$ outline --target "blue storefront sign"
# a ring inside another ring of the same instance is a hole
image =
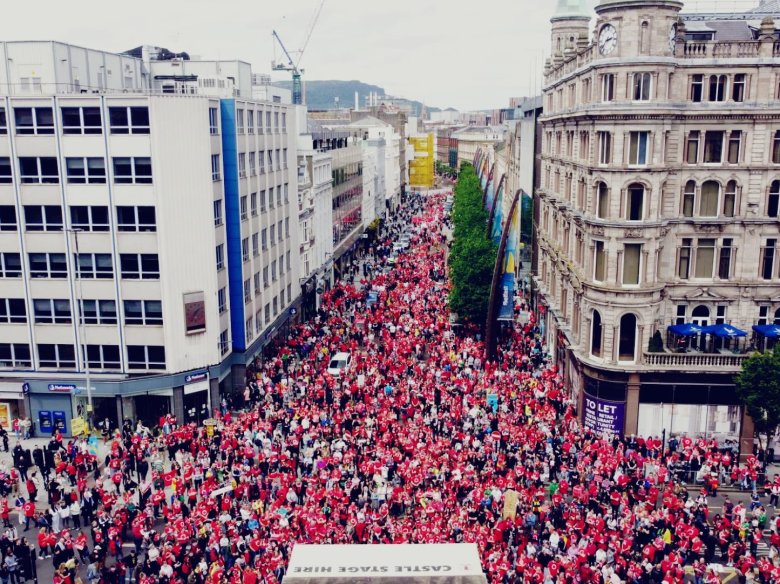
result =
[[[76,385],[72,384],[58,384],[52,383],[54,384],[48,384],[48,391],[58,393],[70,393],[76,390]]]
[[[190,384],[200,382],[208,379],[208,371],[202,371],[186,375],[184,381],[185,384]]]

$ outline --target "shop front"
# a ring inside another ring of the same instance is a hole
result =
[[[210,413],[211,409],[209,388],[210,388],[209,374],[206,370],[190,374],[185,377],[183,389],[183,399],[184,421],[187,423],[194,422],[199,425],[203,420],[211,417]]]
[[[10,382],[0,382],[0,426],[8,430],[11,428],[12,423],[15,418],[23,418],[28,416],[28,411],[26,406],[24,389],[23,384],[17,381]]]

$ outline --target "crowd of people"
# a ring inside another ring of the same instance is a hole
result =
[[[0,537],[1,583],[28,580],[36,562],[54,562],[56,584],[137,582],[141,584],[281,583],[294,543],[389,544],[475,542],[489,583],[569,584],[584,583],[676,584],[685,581],[687,571],[697,584],[720,582],[713,564],[732,566],[747,582],[780,582],[779,525],[756,494],[752,503],[724,503],[718,512],[709,507],[721,480],[755,483],[761,466],[754,458],[743,464],[712,440],[681,437],[666,445],[656,438],[604,436],[584,428],[555,367],[549,364],[533,311],[519,297],[517,309],[531,314],[527,323],[504,329],[495,361],[486,360],[483,342],[471,331],[454,332],[448,316],[446,267],[447,239],[442,195],[413,199],[379,240],[323,296],[317,317],[296,327],[272,358],[259,359],[247,369],[247,385],[234,407],[215,412],[216,425],[200,427],[166,417],[155,432],[129,422],[108,442],[106,458],[96,459],[85,440],[65,441],[57,434],[41,454],[27,456],[22,445],[14,448],[15,468],[3,472],[6,505],[0,509],[6,532]],[[350,368],[337,377],[325,372],[331,355],[350,352]],[[394,258],[392,236],[403,229],[411,232],[411,246]],[[763,539],[770,552],[759,558],[758,547]]]

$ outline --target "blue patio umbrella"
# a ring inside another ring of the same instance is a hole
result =
[[[767,338],[775,339],[780,337],[780,325],[770,324],[772,325],[753,325],[752,329],[757,333]]]
[[[682,324],[674,325],[669,326],[667,330],[672,333],[679,336],[689,337],[694,336],[701,334],[704,330],[702,326],[692,323],[686,323]]]
[[[747,336],[747,332],[741,330],[731,325],[725,324],[718,324],[710,326],[704,328],[703,332],[719,338],[739,338]]]

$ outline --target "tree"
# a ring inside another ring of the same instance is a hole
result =
[[[449,298],[450,309],[463,319],[482,326],[486,322],[492,275],[496,259],[496,246],[486,236],[485,231],[488,215],[482,204],[482,191],[479,180],[472,165],[463,163],[455,190],[452,215],[453,225],[453,241],[448,261],[452,286]]]
[[[768,446],[763,444],[761,436],[764,435],[769,439],[773,436],[780,425],[780,351],[776,346],[773,352],[757,353],[749,357],[743,364],[742,370],[735,378],[737,393],[754,423],[756,435],[762,448]]]

